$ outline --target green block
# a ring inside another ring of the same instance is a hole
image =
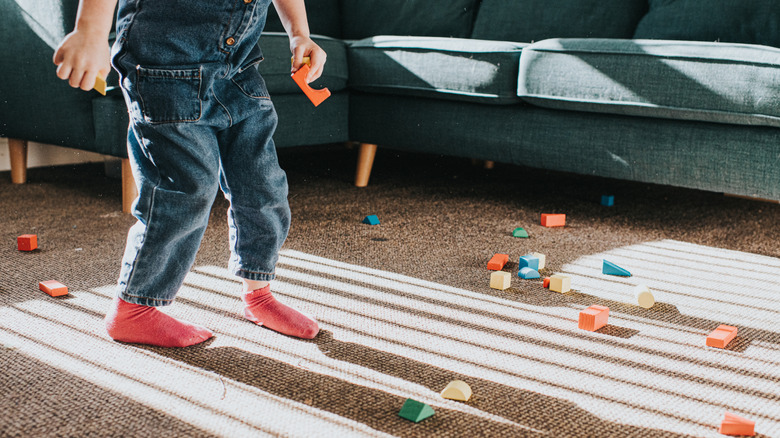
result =
[[[522,238],[528,238],[529,236],[527,232],[527,231],[520,227],[517,227],[512,233],[513,237]]]
[[[408,420],[418,423],[421,421],[434,415],[435,413],[432,407],[424,403],[416,401],[412,399],[407,399],[399,412],[399,416]]]

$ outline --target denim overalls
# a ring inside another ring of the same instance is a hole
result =
[[[150,306],[170,304],[194,262],[218,187],[230,202],[228,214],[231,273],[250,280],[272,280],[279,250],[287,235],[290,221],[286,175],[279,167],[272,137],[278,119],[262,78],[254,66],[263,59],[257,43],[264,24],[270,0],[119,0],[117,39],[112,50],[113,65],[120,74],[120,81],[130,116],[128,150],[139,193],[132,212],[138,221],[129,232],[119,280],[119,297],[128,302]]]

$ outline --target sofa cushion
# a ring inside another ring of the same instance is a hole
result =
[[[341,17],[339,0],[306,0],[305,4],[310,32],[316,35],[322,35],[337,38],[341,38]],[[283,26],[273,3],[268,8],[268,14],[264,30],[268,32],[286,32]]]
[[[647,10],[647,0],[483,0],[479,8],[471,38],[527,42],[538,41],[549,38],[631,38],[639,21]]]
[[[364,91],[497,103],[515,103],[520,101],[516,94],[517,70],[521,51],[525,44],[506,42],[430,37],[403,37],[381,36],[358,41],[349,45],[349,83],[351,88]]]
[[[471,33],[475,13],[479,0],[341,0],[341,6],[343,22],[343,38],[355,40],[379,35],[461,37],[467,38]]]
[[[520,64],[518,94],[531,103],[550,108],[752,125],[780,126],[780,94],[777,89],[780,78],[780,50],[766,46],[718,43],[645,40],[572,39],[552,39],[530,45],[524,49]]]
[[[265,81],[268,90],[271,96],[282,94],[301,93],[300,87],[291,79],[290,64],[291,55],[288,37],[285,33],[273,32],[264,32],[261,37],[259,43],[263,53],[264,61],[258,64],[258,69]],[[328,87],[332,93],[346,88],[347,80],[347,57],[345,43],[339,40],[320,36],[313,36],[313,40],[327,53],[327,59],[323,75],[311,84],[312,88]]]
[[[639,23],[634,37],[640,39],[662,39],[729,42],[759,44],[780,47],[780,1],[774,0],[650,0],[650,11]]]

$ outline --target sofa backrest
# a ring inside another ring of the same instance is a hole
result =
[[[780,1],[776,0],[649,0],[649,13],[639,22],[634,38],[641,39],[660,39],[706,41],[715,41],[735,43],[757,44],[780,47]]]
[[[470,36],[479,0],[340,0],[343,22],[343,38],[355,40],[378,35],[458,37],[466,38]]]
[[[312,34],[321,35],[337,38],[342,38],[342,26],[340,6],[339,0],[305,0],[305,3],[309,27]],[[273,32],[285,32],[275,8],[272,3],[269,8],[264,31]]]
[[[482,0],[476,19],[471,37],[477,39],[502,40],[520,42],[529,42],[552,38],[632,38],[637,24],[648,9],[647,0]]]

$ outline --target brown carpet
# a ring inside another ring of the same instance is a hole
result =
[[[281,256],[274,288],[279,299],[317,317],[323,330],[315,340],[303,341],[282,336],[242,320],[237,283],[226,272],[227,250],[226,203],[219,195],[198,258],[174,305],[163,311],[213,328],[217,337],[203,345],[184,349],[151,348],[111,342],[100,321],[111,299],[127,230],[134,219],[120,212],[119,181],[103,177],[102,164],[30,169],[28,185],[12,185],[6,172],[0,178],[0,354],[0,436],[329,436],[492,436],[611,437],[715,436],[726,410],[756,421],[757,436],[780,436],[780,205],[690,190],[580,176],[500,165],[488,171],[464,159],[379,150],[370,186],[362,190],[351,186],[356,151],[335,146],[281,150],[280,159],[289,176],[293,226]],[[518,257],[531,252],[545,253],[548,264],[541,274],[570,274],[574,291],[563,295],[542,288],[540,280],[522,280],[516,276]],[[488,288],[487,262],[494,253],[509,253],[512,287],[504,292]],[[610,307],[609,325],[594,333],[577,329],[578,312],[593,303]],[[437,414],[415,425],[397,415],[407,397],[430,404]],[[722,323],[739,327],[739,336],[724,350],[705,347],[705,336]],[[438,394],[449,381],[467,381],[475,395],[466,403],[442,399]],[[631,289],[644,282],[656,295],[657,304],[649,311],[633,305]],[[38,281],[50,279],[68,284],[71,295],[54,299],[36,289]],[[37,233],[41,249],[29,253],[16,251],[16,236]],[[540,213],[567,213],[566,228],[543,228],[539,223]],[[632,278],[602,275],[602,258],[631,270]],[[615,195],[615,207],[600,206],[601,194]],[[382,225],[363,225],[362,218],[376,213]],[[512,238],[515,227],[525,227],[530,239]]]

